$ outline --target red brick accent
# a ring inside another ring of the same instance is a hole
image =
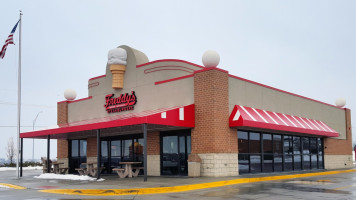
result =
[[[199,153],[234,153],[238,152],[237,143],[237,131],[229,127],[229,91],[228,72],[226,71],[214,68],[215,69],[201,70],[194,74],[194,91],[195,113],[195,128],[191,131],[192,153],[198,154]]]
[[[346,139],[338,139],[326,138],[324,144],[324,151],[325,155],[352,155],[352,138],[351,113],[350,109],[345,109],[346,130]]]
[[[147,133],[147,155],[160,155],[160,133],[158,132],[151,132]]]
[[[68,142],[69,144],[68,140],[62,139],[57,139],[57,158],[68,158]]]
[[[97,138],[95,137],[90,137],[88,138],[87,139],[87,157],[96,157],[97,155]]]
[[[57,103],[57,124],[59,125],[68,123],[68,102],[61,102]]]
[[[61,103],[57,103],[57,124],[59,125],[68,123],[68,103],[66,102],[59,102]],[[57,139],[57,158],[68,158],[68,140],[61,139]]]

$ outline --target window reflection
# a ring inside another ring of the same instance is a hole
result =
[[[296,170],[323,169],[323,142],[322,138],[308,137],[294,136],[283,134],[276,134],[242,131],[238,130],[238,143],[239,153],[238,157],[239,169],[239,174],[248,173],[271,172],[291,171]]]

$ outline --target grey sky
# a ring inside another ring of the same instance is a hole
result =
[[[174,58],[200,64],[202,55],[208,49],[216,50],[220,54],[221,60],[219,67],[228,71],[234,75],[331,104],[339,97],[346,98],[348,109],[356,110],[355,76],[356,72],[356,42],[355,35],[356,5],[355,1],[191,1],[115,1],[14,1],[4,1],[0,9],[0,43],[1,47],[18,19],[18,9],[23,10],[22,91],[22,119],[23,131],[32,130],[32,123],[38,112],[43,111],[37,119],[36,126],[50,126],[56,124],[56,102],[64,100],[63,93],[66,88],[76,89],[79,98],[87,97],[87,87],[88,79],[105,73],[108,51],[120,45],[128,45],[145,53],[151,61],[159,59]],[[9,136],[16,137],[17,67],[18,45],[10,45],[4,60],[0,60],[0,158],[5,156],[5,147]],[[35,140],[35,158],[46,155],[46,141]],[[24,143],[24,158],[32,158],[32,140],[26,139]],[[52,157],[56,157],[55,151],[56,145],[52,143]],[[352,124],[356,127],[356,118],[353,114]],[[15,35],[15,43],[18,44],[18,29]],[[356,129],[352,128],[356,139]]]

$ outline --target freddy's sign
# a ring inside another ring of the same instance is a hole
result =
[[[103,106],[105,107],[107,112],[110,113],[126,111],[130,110],[134,110],[134,106],[137,102],[137,98],[134,91],[132,91],[130,95],[129,93],[122,94],[118,97],[114,98],[114,94],[109,94],[105,96],[105,98],[106,104]]]

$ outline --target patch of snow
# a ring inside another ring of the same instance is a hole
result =
[[[8,189],[10,187],[3,185],[0,184],[0,188],[7,188]]]
[[[23,167],[23,170],[41,170],[44,168],[41,166],[36,166],[32,167],[33,166],[29,167]],[[15,171],[16,169],[16,167],[0,167],[0,171]]]
[[[73,180],[90,181],[103,181],[106,179],[101,179],[97,180],[96,178],[90,177],[85,175],[85,176],[76,175],[68,174],[61,174],[45,173],[46,174],[42,174],[39,176],[34,176],[34,178],[41,179],[52,179],[69,180]]]

